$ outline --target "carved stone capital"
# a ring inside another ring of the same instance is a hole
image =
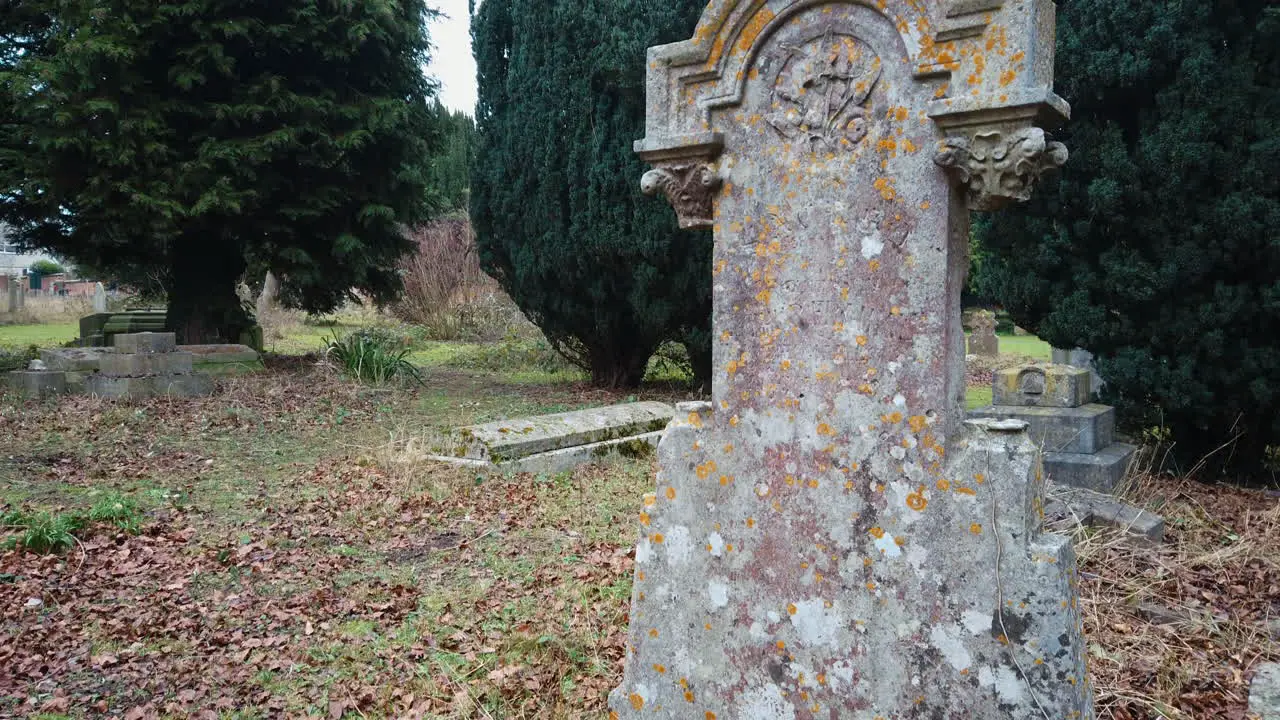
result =
[[[1068,160],[1068,151],[1062,143],[1049,141],[1043,130],[1036,127],[1026,127],[1014,131],[978,130],[966,136],[949,136],[944,142],[944,148],[936,154],[934,160],[965,190],[969,209],[981,211],[999,210],[1011,202],[1028,200],[1035,184],[1045,172],[1057,170]]]
[[[641,189],[647,196],[662,192],[675,209],[681,229],[704,229],[712,227],[714,198],[722,183],[709,162],[695,161],[660,165],[644,174],[641,181]]]

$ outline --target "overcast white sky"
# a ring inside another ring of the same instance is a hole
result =
[[[476,101],[476,68],[472,54],[469,27],[468,0],[435,0],[429,4],[442,12],[444,16],[430,26],[430,36],[435,47],[432,62],[426,71],[441,83],[440,100],[446,107],[473,115]]]

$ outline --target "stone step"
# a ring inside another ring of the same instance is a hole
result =
[[[1115,441],[1115,411],[1113,407],[1097,404],[1090,404],[1075,408],[1010,406],[1004,405],[990,406],[970,411],[967,415],[971,418],[1015,419],[1027,422],[1030,439],[1045,452],[1058,453],[1091,454],[1108,447]]]
[[[20,370],[8,373],[10,386],[21,396],[28,399],[39,399],[50,396],[63,394],[67,392],[66,374],[62,371],[48,370]]]
[[[110,377],[140,377],[174,375],[190,375],[193,371],[193,354],[188,352],[174,352],[115,353],[103,354],[99,359],[99,371],[104,375]]]
[[[676,412],[672,406],[658,402],[639,402],[579,411],[508,420],[461,428],[455,432],[455,446],[442,453],[445,457],[498,464],[517,460],[538,454],[580,446],[626,439],[663,431]]]
[[[166,353],[173,352],[176,347],[176,333],[154,332],[140,332],[138,333],[118,334],[113,337],[113,345],[119,353]]]
[[[1106,526],[1115,528],[1142,540],[1155,544],[1163,543],[1165,527],[1164,517],[1128,504],[1111,495],[1082,488],[1068,487],[1053,482],[1048,492],[1045,512],[1047,522],[1073,521],[1088,527]]]
[[[1065,485],[1108,493],[1114,491],[1126,474],[1131,459],[1136,451],[1136,447],[1123,443],[1115,443],[1093,454],[1057,453],[1044,453],[1043,458],[1044,469],[1050,480],[1060,485]]]
[[[192,397],[209,395],[213,393],[216,383],[212,376],[196,374],[141,377],[111,377],[101,374],[90,376],[85,382],[86,392],[100,397],[114,399],[118,398],[135,399],[170,396],[179,397]]]

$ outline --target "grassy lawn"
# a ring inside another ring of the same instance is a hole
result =
[[[77,338],[79,334],[79,323],[67,322],[66,323],[25,325],[0,325],[0,347],[17,348],[24,348],[34,345],[44,347],[59,346]]]
[[[1002,355],[1010,355],[1028,357],[1040,362],[1050,362],[1052,357],[1052,347],[1047,343],[1032,335],[1023,336],[1003,335],[998,337],[999,348]]]

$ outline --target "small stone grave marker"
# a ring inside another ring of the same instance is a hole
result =
[[[711,403],[681,412],[660,443],[658,489],[643,500],[625,677],[609,700],[614,719],[770,720],[907,718],[1064,719],[1093,717],[1075,589],[1075,560],[1069,540],[1043,531],[1044,480],[1038,451],[1020,421],[964,421],[964,336],[960,321],[970,209],[993,210],[1029,196],[1040,173],[1063,164],[1067,153],[1038,127],[1066,115],[1066,105],[1052,93],[1054,6],[1046,0],[888,0],[866,4],[783,0],[711,0],[691,41],[649,50],[647,137],[636,148],[653,166],[641,188],[668,197],[682,226],[713,229],[714,378]]]
[[[999,355],[999,341],[995,332],[996,322],[994,315],[985,311],[979,311],[973,314],[971,322],[972,331],[968,339],[968,353],[982,357],[994,357]]]

